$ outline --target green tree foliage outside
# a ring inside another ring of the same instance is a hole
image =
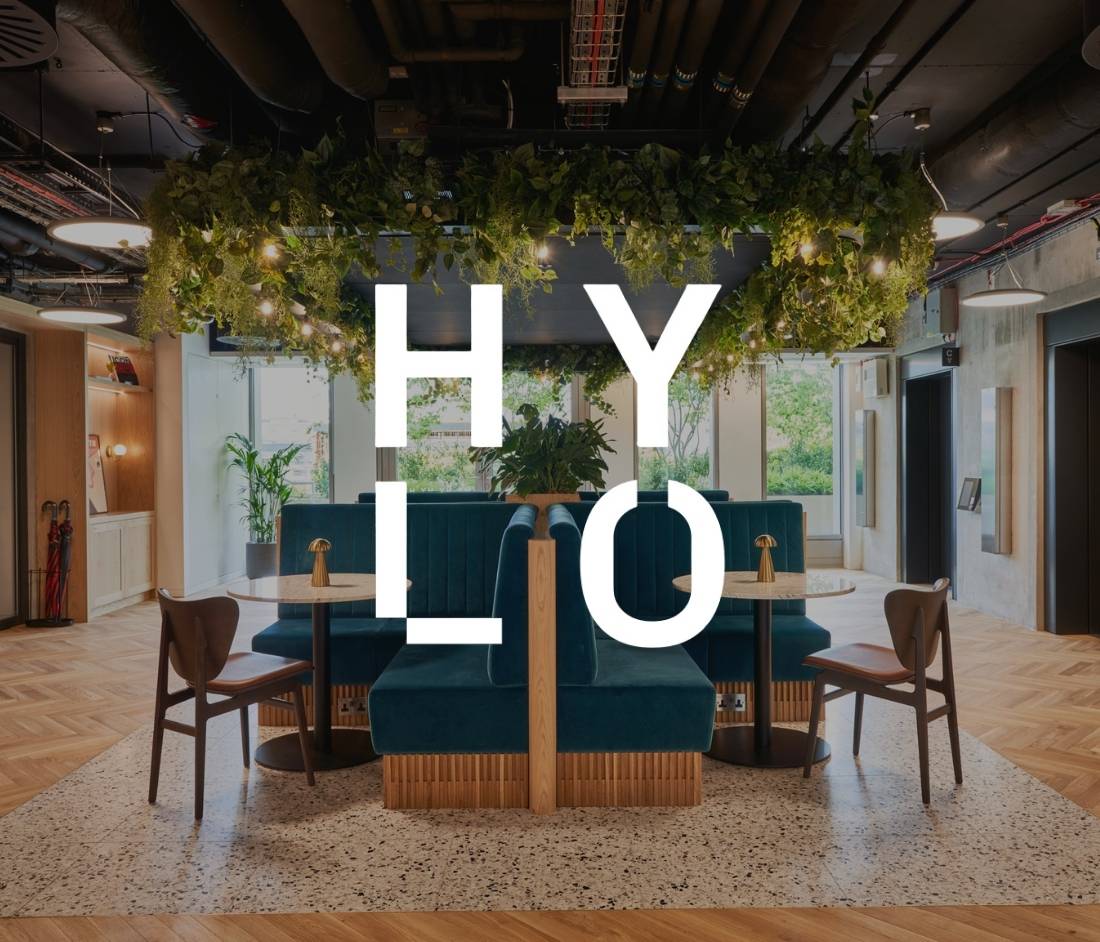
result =
[[[768,435],[782,443],[767,450],[767,494],[771,496],[828,495],[833,493],[833,380],[831,367],[820,364],[806,364],[802,368],[780,367],[768,369],[766,376],[766,395]]]
[[[668,480],[674,480],[698,489],[712,486],[710,449],[706,440],[709,430],[711,391],[705,388],[687,372],[674,377],[669,385],[669,446],[664,449],[643,449],[639,463],[639,488],[645,490],[667,490]]]

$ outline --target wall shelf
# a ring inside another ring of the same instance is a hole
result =
[[[96,389],[118,394],[143,393],[147,394],[153,392],[151,387],[121,383],[106,377],[88,376],[87,381],[89,389]]]

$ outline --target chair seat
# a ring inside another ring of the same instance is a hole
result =
[[[893,649],[882,646],[862,643],[854,643],[815,653],[805,658],[804,662],[807,666],[846,673],[867,680],[883,684],[901,683],[912,678],[913,672],[900,663]]]
[[[229,655],[224,667],[217,677],[207,682],[207,690],[212,693],[231,695],[271,682],[304,674],[312,670],[311,662],[252,652],[236,652]]]

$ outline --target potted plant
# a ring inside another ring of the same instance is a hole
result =
[[[245,479],[241,491],[240,504],[245,512],[241,519],[249,528],[249,541],[246,545],[246,574],[249,579],[273,575],[277,571],[276,538],[276,522],[283,507],[293,494],[293,488],[286,482],[290,466],[299,453],[305,448],[304,444],[290,445],[277,450],[264,460],[253,441],[241,433],[233,433],[226,438],[226,448],[231,456],[228,467],[239,471]]]
[[[517,410],[522,423],[512,426],[505,420],[501,447],[475,449],[475,459],[479,469],[491,475],[492,490],[506,492],[508,500],[521,501],[534,504],[540,510],[536,530],[544,534],[547,528],[546,509],[552,503],[579,501],[578,489],[587,483],[602,489],[605,485],[603,473],[607,471],[604,452],[615,453],[602,430],[602,421],[567,422],[552,416],[542,423],[537,407],[526,403]]]

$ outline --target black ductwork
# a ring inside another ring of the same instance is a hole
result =
[[[746,21],[759,11],[758,28],[737,37],[723,60],[713,82],[708,114],[720,140],[726,138],[737,124],[754,93],[760,79],[779,46],[799,7],[801,0],[775,0],[757,12],[755,5],[746,8]],[[735,55],[740,49],[744,55]]]
[[[528,2],[448,2],[449,13],[457,20],[496,20],[545,21],[562,20],[570,17],[570,7],[569,3],[544,2],[540,0],[528,0]]]
[[[8,234],[47,251],[56,256],[74,263],[95,272],[104,272],[109,266],[109,262],[101,256],[84,250],[77,246],[51,239],[43,227],[22,218],[5,210],[0,210],[0,229]]]
[[[510,25],[507,42],[500,46],[453,46],[435,49],[410,47],[404,42],[397,13],[391,0],[373,0],[373,6],[388,43],[390,55],[399,62],[407,64],[422,63],[495,62],[514,62],[522,56],[524,48],[521,32],[513,21]]]
[[[321,107],[324,94],[324,78],[310,49],[283,8],[268,4],[245,3],[240,0],[172,0],[201,36],[205,38],[260,100],[287,111],[312,114]]]
[[[139,0],[58,0],[57,17],[73,26],[115,66],[132,78],[166,114],[200,134],[206,126],[212,136],[227,139],[232,136],[242,139],[270,132],[271,126],[256,109],[245,103],[252,100],[244,93],[232,95],[236,79],[210,51],[169,3],[144,3]]]
[[[656,39],[642,102],[639,122],[643,127],[654,124],[666,88],[690,5],[690,0],[666,0],[659,32]]]
[[[932,165],[933,176],[952,207],[977,206],[992,195],[1029,174],[1035,168],[1061,156],[1079,142],[1100,130],[1100,73],[1074,54],[1060,69],[1036,83],[989,119],[984,125],[936,157]]]
[[[676,58],[676,64],[662,102],[660,123],[666,126],[677,122],[695,84],[699,68],[708,47],[713,38],[714,31],[723,7],[723,0],[695,0]]]
[[[663,0],[643,0],[636,24],[627,73],[628,89],[628,99],[622,110],[621,123],[625,125],[631,124],[643,98],[655,38],[660,23],[663,5]]]
[[[387,64],[372,46],[355,12],[346,0],[331,0],[322,4],[314,0],[282,0],[305,36],[325,73],[332,82],[354,97],[364,100],[372,100],[384,94],[388,79]]]
[[[801,5],[760,81],[758,90],[737,126],[735,140],[744,143],[780,139],[798,120],[804,106],[824,79],[839,44],[855,25],[881,8],[881,0],[816,0]]]
[[[1100,0],[1083,0],[1083,33],[1084,37],[1081,49],[1082,58],[1093,68],[1100,69]]]

